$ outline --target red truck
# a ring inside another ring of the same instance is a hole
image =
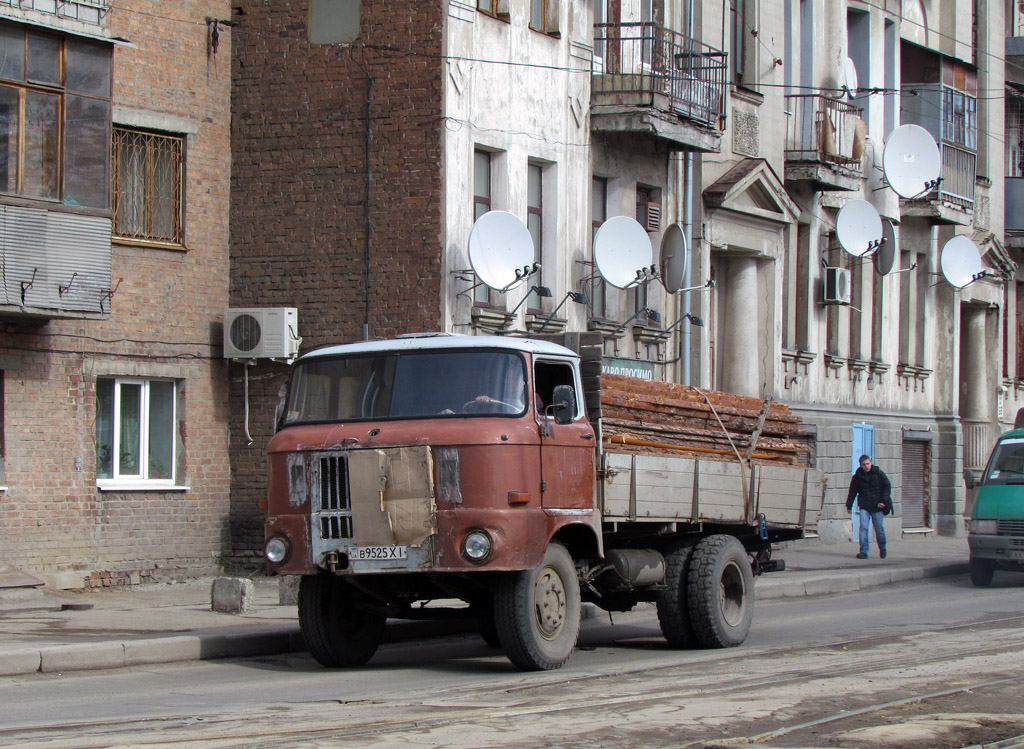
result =
[[[822,474],[802,466],[719,454],[619,448],[602,440],[600,419],[586,418],[599,396],[599,347],[584,378],[578,353],[557,343],[530,339],[433,334],[321,348],[296,359],[268,453],[268,510],[265,555],[273,573],[299,576],[299,623],[311,655],[326,667],[363,665],[376,653],[387,619],[442,615],[445,611],[422,602],[448,600],[458,604],[456,614],[477,616],[484,639],[501,647],[516,666],[528,670],[560,668],[569,658],[577,640],[583,601],[610,611],[627,611],[640,602],[655,602],[662,631],[672,647],[727,647],[743,643],[753,619],[753,575],[780,567],[771,557],[772,543],[800,538],[815,524],[823,492]]]

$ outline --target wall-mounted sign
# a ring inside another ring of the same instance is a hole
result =
[[[602,368],[603,372],[609,374],[629,376],[650,380],[654,380],[654,363],[649,361],[642,361],[618,358],[604,357],[602,360]]]

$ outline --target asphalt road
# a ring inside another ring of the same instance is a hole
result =
[[[1002,575],[990,589],[974,589],[965,577],[947,577],[843,595],[760,602],[751,635],[743,647],[718,651],[672,651],[667,648],[651,615],[616,615],[614,625],[590,622],[568,667],[553,672],[521,673],[473,634],[385,646],[365,669],[325,671],[304,655],[206,662],[69,675],[38,675],[0,679],[0,745],[25,747],[146,745],[206,747],[301,746],[557,746],[561,747],[702,746],[752,742],[768,746],[937,747],[988,743],[1024,735],[1024,626],[1024,575]]]

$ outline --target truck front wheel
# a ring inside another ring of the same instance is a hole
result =
[[[345,581],[332,575],[303,575],[299,586],[298,609],[300,628],[310,654],[321,664],[328,667],[348,667],[365,665],[375,653],[384,633],[385,617],[359,609],[358,592]]]
[[[750,629],[753,616],[753,575],[745,549],[737,539],[728,535],[712,535],[700,541],[695,547],[688,570],[688,599],[691,621],[697,642],[704,647],[719,648],[736,646],[743,643]]]
[[[969,562],[969,571],[972,584],[976,587],[989,587],[993,579],[995,568],[994,564],[988,560],[971,558]]]
[[[567,662],[575,646],[579,630],[581,605],[579,584],[572,558],[561,544],[553,543],[548,547],[539,568],[511,574],[497,589],[494,596],[495,622],[501,644],[511,662],[522,670],[547,670],[559,668]]]

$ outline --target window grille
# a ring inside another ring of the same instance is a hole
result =
[[[114,232],[117,237],[178,245],[183,245],[182,195],[183,191],[183,138],[118,128],[114,130],[113,153]]]

